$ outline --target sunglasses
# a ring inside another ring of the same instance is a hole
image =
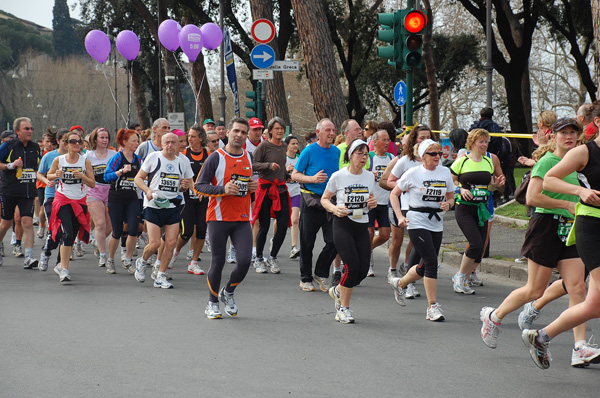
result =
[[[32,131],[35,129],[32,127],[25,127],[23,128],[21,129],[23,130],[28,131]]]
[[[216,143],[220,140],[217,139],[215,140],[210,140],[211,143]]]
[[[440,156],[440,158],[443,154],[443,152],[441,151],[439,152],[425,152],[425,154],[432,156]]]
[[[71,139],[67,141],[70,144],[77,144],[82,145],[83,143],[83,142],[80,138],[80,140],[75,139]]]

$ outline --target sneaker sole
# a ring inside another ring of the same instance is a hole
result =
[[[171,289],[173,288],[173,285],[168,286],[166,285],[161,285],[153,284],[154,288]]]
[[[222,315],[218,314],[220,315],[209,315],[205,313],[207,317],[207,319],[222,319]]]
[[[112,271],[107,269],[106,272],[108,274],[116,274],[116,270],[112,270]]]
[[[445,320],[444,316],[440,316],[439,318],[435,319],[434,319],[431,317],[426,317],[426,321],[427,320],[435,322],[438,322],[445,321]]]
[[[24,266],[24,269],[37,269],[38,267],[39,262],[38,260],[34,260],[33,262],[26,266]]]

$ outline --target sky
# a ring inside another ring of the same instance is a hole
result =
[[[31,21],[37,24],[51,29],[52,27],[54,0],[0,0],[0,9],[23,19]],[[67,0],[70,10],[71,17],[78,19],[80,19],[78,1],[76,0]],[[78,5],[74,12],[72,9],[73,5]]]

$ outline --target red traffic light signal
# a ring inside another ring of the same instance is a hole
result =
[[[411,10],[405,17],[404,22],[404,26],[407,31],[411,33],[420,33],[426,25],[427,20],[425,15],[422,11],[418,10]]]

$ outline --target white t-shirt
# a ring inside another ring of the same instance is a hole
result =
[[[63,172],[62,176],[59,180],[59,182],[56,186],[56,191],[66,196],[70,199],[79,200],[86,196],[87,190],[87,185],[84,184],[82,179],[75,178],[73,174],[74,171],[79,171],[85,174],[86,170],[85,166],[86,158],[80,155],[76,163],[72,164],[66,161],[66,154],[58,157],[59,164],[58,165],[59,169]]]
[[[259,142],[257,146],[248,138],[247,138],[245,143],[244,148],[250,155],[253,155],[257,148],[264,140],[262,136],[261,137]],[[259,174],[258,170],[253,169],[253,174],[252,176],[253,180],[258,181],[259,175]]]
[[[150,201],[145,194],[143,207],[161,208],[154,201],[156,196],[166,199],[175,199],[179,197],[183,200],[183,194],[179,189],[181,179],[189,179],[193,178],[193,172],[191,168],[189,160],[177,155],[174,160],[170,160],[163,156],[161,152],[154,152],[149,154],[140,168],[148,173],[148,187],[155,193]],[[175,207],[174,203],[170,203],[169,208]]]
[[[429,208],[440,209],[440,203],[446,201],[446,192],[453,192],[455,188],[449,168],[440,165],[434,170],[428,170],[423,166],[415,167],[404,173],[398,182],[398,186],[407,193],[403,199],[403,206],[406,201],[407,209],[414,208]],[[430,219],[428,213],[409,210],[406,217],[409,221],[407,229],[425,229],[434,232],[439,232],[443,231],[443,212],[436,213],[441,219],[439,222],[435,216]]]
[[[414,160],[410,160],[406,154],[397,161],[393,168],[391,172],[394,176],[400,179],[406,171],[417,166],[423,165],[421,161]],[[400,198],[401,204],[401,210],[408,210],[408,199],[405,195],[407,193],[403,193]]]
[[[286,185],[288,189],[289,195],[290,197],[294,197],[300,195],[301,193],[300,183],[297,182],[292,180],[291,182],[287,182]],[[286,169],[291,164],[295,166],[298,160],[299,156],[298,154],[293,158],[291,158],[286,155]]]
[[[361,175],[352,174],[346,167],[332,174],[327,184],[326,189],[336,195],[337,205],[344,204],[347,208],[349,213],[348,217],[353,221],[360,223],[369,223],[367,201],[373,190],[375,179],[372,172],[361,169]]]
[[[385,156],[381,157],[377,155],[373,152],[370,153],[370,170],[376,173],[375,179],[374,194],[377,200],[378,205],[388,205],[389,196],[390,192],[384,189],[379,186],[379,182],[387,167],[393,158],[393,155],[386,153]]]
[[[84,157],[87,159],[89,159],[92,167],[96,184],[108,185],[104,179],[104,175],[108,161],[117,153],[111,149],[107,149],[106,157],[102,158],[98,158],[95,150],[87,151]]]

